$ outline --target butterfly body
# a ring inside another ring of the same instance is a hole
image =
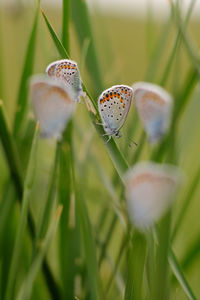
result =
[[[132,88],[128,86],[124,85],[116,85],[106,90],[99,96],[98,103],[98,108],[103,124],[104,129],[106,133],[109,137],[113,136],[117,138],[121,137],[120,133],[120,129],[123,125],[125,121],[131,105],[133,94]]]

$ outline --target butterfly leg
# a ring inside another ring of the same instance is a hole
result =
[[[105,124],[103,123],[97,123],[99,122],[95,123],[96,125],[105,126]]]
[[[101,136],[109,136],[107,141],[104,143],[107,144],[109,142],[112,136],[109,134],[104,134]]]

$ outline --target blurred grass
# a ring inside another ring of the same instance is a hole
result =
[[[119,83],[131,84],[135,81],[144,80],[147,73],[148,66],[152,66],[153,51],[156,58],[156,46],[161,34],[168,25],[157,21],[151,20],[154,29],[152,40],[147,39],[147,27],[145,20],[100,15],[97,13],[91,16],[92,29],[100,67],[103,75],[103,85],[107,87]],[[33,11],[29,9],[21,10],[19,15],[15,16],[8,10],[1,11],[1,38],[3,61],[4,99],[5,107],[8,112],[8,124],[12,125],[15,108],[16,96],[22,71],[23,59],[25,55],[25,45],[32,27]],[[102,240],[106,239],[106,235],[113,218],[113,209],[110,203],[113,195],[112,188],[116,193],[118,200],[122,200],[124,195],[120,193],[120,180],[116,181],[117,186],[107,181],[106,177],[112,178],[114,171],[103,145],[95,133],[92,138],[89,149],[97,163],[93,163],[91,159],[86,159],[86,165],[82,172],[81,181],[84,177],[84,184],[81,188],[87,187],[84,198],[88,210],[92,228],[98,224],[98,218],[103,205],[109,213],[99,235]],[[199,150],[200,142],[198,129],[200,125],[199,114],[200,105],[198,100],[200,91],[198,85],[189,96],[189,103],[184,110],[178,125],[177,146],[177,159],[189,178],[193,178],[197,169],[199,169]],[[39,141],[39,149],[37,158],[40,168],[37,172],[37,178],[32,193],[32,201],[31,206],[35,219],[38,220],[38,213],[42,205],[40,200],[45,193],[51,167],[50,163],[53,159],[55,145],[47,142]],[[191,203],[189,205],[175,242],[174,247],[177,257],[184,257],[186,251],[199,234],[198,222],[198,213],[200,206],[198,199],[200,190],[198,185]],[[37,43],[36,56],[34,68],[35,72],[43,72],[50,61],[58,58],[58,53],[48,33],[44,23],[40,17]],[[126,149],[131,162],[135,162],[137,158],[140,160],[149,158],[150,150],[146,142],[140,155],[134,147],[128,148],[128,141],[126,135],[127,128],[130,128],[131,136],[136,142],[143,141],[145,136],[141,136],[141,124],[137,121],[135,125],[134,135],[132,130],[134,107],[132,107],[127,122],[122,130],[123,136],[118,144],[120,149]],[[77,127],[81,127],[81,139],[75,128],[74,132],[74,150],[76,159],[81,157],[88,135],[93,129],[85,108],[82,103],[77,109],[74,119],[78,121]],[[117,255],[117,247],[122,235],[121,226],[117,226],[113,233],[111,241],[106,248],[106,259],[102,262],[101,273],[102,278],[108,279],[112,269],[112,265]],[[165,37],[165,45],[161,52],[161,59],[157,65],[155,74],[149,73],[148,79],[159,82],[165,68],[167,59],[174,44],[176,33],[175,27],[171,25]],[[183,83],[186,77],[189,84],[192,80],[192,76],[190,72],[192,64],[182,44],[179,53],[179,57],[181,64],[181,72],[175,74],[181,88],[180,100],[182,100],[185,92]],[[196,256],[193,264],[189,265],[189,270],[185,272],[195,294],[200,294],[199,282],[196,278],[200,261],[200,256]],[[72,58],[81,63],[81,51],[73,23],[70,23],[70,50]],[[49,261],[56,278],[60,280],[57,256],[57,240],[55,239],[48,255]],[[61,11],[51,10],[48,6],[45,10],[57,33],[61,35]],[[200,46],[199,31],[200,24],[196,21],[191,21],[189,28],[192,38],[198,47]],[[3,155],[0,159],[2,172],[0,186],[1,201],[3,206],[3,198],[4,183],[8,176]],[[120,275],[110,290],[109,299],[122,299],[118,292],[122,285]],[[96,95],[97,93],[88,72],[83,70],[82,76],[90,91]],[[186,299],[179,287],[175,286],[172,299]],[[85,208],[81,207],[80,211],[85,232],[88,225],[88,217],[84,213]],[[183,204],[182,196],[176,204],[173,218],[176,219]],[[172,69],[166,87],[172,91],[172,83],[175,77]],[[126,273],[124,260],[119,269],[122,275]],[[183,186],[183,195],[189,190],[190,184]],[[99,176],[100,172],[97,165],[99,161],[104,173]],[[76,295],[81,295],[79,287],[75,286]],[[85,273],[85,266],[80,264],[81,272]],[[12,204],[12,195],[7,197],[11,203],[4,211]],[[83,235],[85,239],[85,246],[90,238]],[[92,270],[88,270],[92,281]],[[37,291],[38,298],[43,294]],[[32,119],[31,113],[27,118]],[[196,249],[200,246],[198,241]],[[106,41],[106,47],[102,41]],[[36,284],[34,290],[38,290]],[[100,249],[97,254],[101,254]]]

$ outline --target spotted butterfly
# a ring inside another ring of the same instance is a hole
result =
[[[75,108],[76,103],[72,100],[70,96],[67,92],[64,85],[60,82],[54,80],[46,76],[42,75],[36,75],[31,78],[30,87],[30,95],[35,116],[39,123],[40,128],[42,137],[48,137],[46,138],[54,137],[60,139],[65,128],[67,123],[71,117],[72,114]]]
[[[53,62],[47,67],[46,72],[49,76],[57,80],[59,80],[63,82],[67,88],[69,93],[71,94],[72,99],[78,101],[76,102],[80,102],[79,96],[83,95],[82,87],[82,83],[77,63],[71,60],[65,59],[61,60],[60,60]]]
[[[124,85],[115,85],[104,91],[102,93],[99,97],[98,102],[98,108],[102,121],[103,126],[106,133],[109,137],[109,141],[112,135],[113,136],[117,138],[121,136],[119,131],[120,129],[123,125],[125,121],[130,108],[133,96],[133,91],[131,87]]]

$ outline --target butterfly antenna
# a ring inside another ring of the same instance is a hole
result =
[[[138,144],[138,143],[135,142],[135,141],[128,137],[128,139],[130,142],[129,147],[133,146],[130,144],[134,144],[137,148]]]

